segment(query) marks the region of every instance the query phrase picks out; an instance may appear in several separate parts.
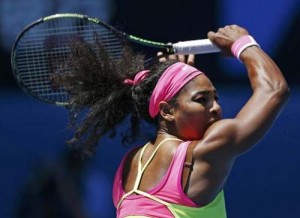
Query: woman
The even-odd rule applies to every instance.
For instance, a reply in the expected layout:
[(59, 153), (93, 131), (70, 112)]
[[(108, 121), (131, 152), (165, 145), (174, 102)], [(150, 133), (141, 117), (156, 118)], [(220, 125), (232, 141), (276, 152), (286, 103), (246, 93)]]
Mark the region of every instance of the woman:
[[(289, 96), (288, 86), (281, 72), (273, 61), (263, 51), (245, 29), (235, 25), (221, 27), (217, 32), (208, 32), (208, 38), (219, 47), (224, 55), (237, 57), (246, 67), (253, 94), (233, 119), (221, 119), (221, 108), (219, 104), (217, 91), (207, 76), (196, 68), (181, 62), (167, 61), (151, 67), (145, 70), (141, 68), (142, 64), (142, 56), (132, 56), (128, 51), (120, 62), (106, 64), (107, 57), (100, 57), (100, 62), (95, 63), (95, 55), (90, 55), (90, 51), (84, 46), (74, 53), (79, 59), (69, 74), (62, 76), (58, 80), (71, 94), (71, 108), (80, 111), (86, 106), (91, 108), (84, 121), (80, 122), (75, 136), (72, 142), (90, 151), (94, 148), (95, 143), (106, 133), (131, 114), (133, 137), (138, 134), (138, 121), (144, 120), (157, 126), (156, 138), (144, 146), (134, 148), (124, 158), (116, 174), (113, 191), (114, 203), (117, 209), (117, 217), (205, 217), (222, 218), (226, 216), (223, 187), (230, 173), (236, 157), (250, 149), (261, 140), (279, 114)], [(83, 76), (82, 70), (88, 73)]]

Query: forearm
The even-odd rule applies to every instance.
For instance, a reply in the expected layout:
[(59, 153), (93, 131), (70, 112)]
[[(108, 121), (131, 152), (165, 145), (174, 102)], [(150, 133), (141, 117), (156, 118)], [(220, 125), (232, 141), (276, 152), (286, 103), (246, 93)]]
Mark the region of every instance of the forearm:
[(240, 59), (244, 64), (247, 70), (251, 86), (254, 92), (262, 92), (266, 94), (271, 94), (276, 96), (284, 102), (287, 98), (289, 93), (289, 89), (285, 79), (277, 65), (273, 61), (263, 50), (256, 46), (252, 46), (244, 50), (241, 54)]
[(285, 104), (289, 96), (289, 89), (285, 79), (277, 65), (273, 61), (263, 50), (256, 46), (252, 46), (243, 51), (239, 59), (244, 63), (248, 73), (249, 80), (253, 90), (253, 93), (251, 97), (245, 105), (240, 111), (236, 117), (238, 120), (239, 125), (241, 129), (246, 129), (246, 131), (240, 131), (239, 138), (241, 138), (243, 142), (241, 147), (245, 150), (254, 145), (261, 139), (270, 128)]

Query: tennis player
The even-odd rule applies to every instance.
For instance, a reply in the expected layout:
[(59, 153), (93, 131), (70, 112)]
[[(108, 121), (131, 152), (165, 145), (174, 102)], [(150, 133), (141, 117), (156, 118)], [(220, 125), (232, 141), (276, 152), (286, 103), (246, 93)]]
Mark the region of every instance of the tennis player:
[(90, 108), (83, 121), (77, 123), (75, 137), (69, 142), (82, 147), (85, 152), (93, 151), (99, 139), (105, 134), (114, 133), (114, 128), (130, 115), (132, 132), (126, 139), (131, 139), (138, 136), (142, 131), (138, 128), (141, 121), (145, 121), (156, 127), (156, 134), (154, 139), (132, 149), (123, 159), (116, 173), (113, 189), (113, 199), (116, 209), (116, 217), (154, 217), (167, 218), (171, 217), (190, 218), (196, 217), (211, 218), (226, 218), (226, 208), (223, 188), (237, 157), (255, 146), (264, 136), (278, 116), (289, 96), (289, 88), (279, 68), (261, 48), (254, 38), (250, 36), (247, 30), (236, 25), (222, 27), (216, 32), (208, 32), (208, 38), (219, 47), (225, 56), (236, 58), (245, 65), (253, 92), (249, 99), (233, 119), (222, 119), (222, 109), (218, 102), (218, 92), (206, 74), (189, 64), (193, 64), (193, 56), (189, 56), (187, 64), (177, 60), (167, 60), (160, 63), (143, 68), (143, 56), (133, 54), (129, 51), (125, 51), (123, 59), (119, 61), (111, 61), (104, 53), (100, 58), (96, 58), (85, 45), (78, 46), (72, 58), (77, 61), (70, 61), (69, 66), (73, 70), (59, 77), (58, 82), (71, 93), (70, 108), (74, 117), (86, 108)]

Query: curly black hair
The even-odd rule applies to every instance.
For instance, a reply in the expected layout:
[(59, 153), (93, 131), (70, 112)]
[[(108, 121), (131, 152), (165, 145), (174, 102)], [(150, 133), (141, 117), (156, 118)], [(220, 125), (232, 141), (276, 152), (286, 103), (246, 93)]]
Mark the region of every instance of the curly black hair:
[(55, 85), (62, 87), (70, 94), (69, 102), (67, 107), (70, 113), (71, 127), (75, 130), (73, 138), (68, 141), (68, 144), (72, 145), (82, 150), (84, 155), (88, 155), (93, 154), (98, 143), (101, 137), (108, 133), (112, 138), (116, 132), (115, 127), (131, 115), (131, 123), (130, 134), (125, 135), (123, 139), (124, 142), (128, 141), (132, 142), (140, 135), (139, 126), (141, 121), (145, 121), (157, 127), (157, 121), (149, 116), (148, 107), (151, 94), (159, 78), (166, 68), (175, 61), (167, 61), (163, 63), (156, 62), (146, 66), (151, 72), (139, 85), (131, 86), (124, 84), (124, 79), (133, 79), (138, 72), (144, 69), (144, 55), (135, 53), (128, 46), (124, 46), (123, 54), (121, 58), (117, 60), (113, 60), (98, 41), (96, 45), (92, 45), (78, 41), (71, 45), (71, 54), (58, 71), (52, 78)]

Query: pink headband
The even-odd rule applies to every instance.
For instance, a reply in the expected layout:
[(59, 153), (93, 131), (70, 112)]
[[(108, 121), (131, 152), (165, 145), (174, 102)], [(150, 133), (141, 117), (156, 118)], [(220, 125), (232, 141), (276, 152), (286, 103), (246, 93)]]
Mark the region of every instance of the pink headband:
[(171, 99), (183, 86), (191, 80), (198, 75), (204, 73), (191, 66), (181, 62), (177, 62), (167, 68), (158, 81), (154, 89), (150, 99), (149, 108), (150, 117), (155, 118), (159, 111), (159, 103), (162, 101), (167, 101)]

